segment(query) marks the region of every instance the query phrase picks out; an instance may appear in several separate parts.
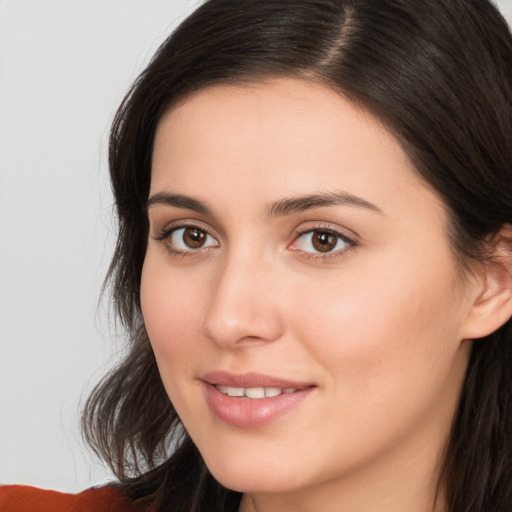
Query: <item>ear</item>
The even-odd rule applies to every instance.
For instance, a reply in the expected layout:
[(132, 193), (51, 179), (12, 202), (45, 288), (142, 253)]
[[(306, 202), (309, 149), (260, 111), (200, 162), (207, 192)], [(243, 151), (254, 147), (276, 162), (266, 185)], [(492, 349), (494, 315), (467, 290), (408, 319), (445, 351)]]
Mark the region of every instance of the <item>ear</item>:
[(492, 333), (512, 318), (512, 225), (504, 225), (490, 242), (491, 248), (491, 256), (481, 263), (481, 267), (476, 276), (475, 297), (463, 329), (463, 339), (476, 339), (484, 337)]

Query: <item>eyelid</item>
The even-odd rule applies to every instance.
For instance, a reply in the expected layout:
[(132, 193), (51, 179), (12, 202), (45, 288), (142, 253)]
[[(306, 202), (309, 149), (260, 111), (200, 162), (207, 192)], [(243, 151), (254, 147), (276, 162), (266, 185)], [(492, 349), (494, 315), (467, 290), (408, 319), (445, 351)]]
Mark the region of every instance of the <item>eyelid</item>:
[[(287, 243), (287, 248), (298, 253), (303, 257), (313, 259), (326, 259), (343, 255), (348, 251), (359, 245), (359, 236), (352, 231), (337, 225), (325, 222), (307, 222), (302, 224), (293, 231), (291, 242)], [(216, 247), (220, 247), (219, 236), (212, 228), (201, 221), (194, 219), (179, 219), (166, 223), (163, 227), (158, 229), (156, 234), (150, 236), (156, 241), (163, 242), (166, 246), (168, 251), (175, 255), (189, 256), (193, 255), (197, 255)], [(293, 246), (300, 237), (315, 232), (325, 232), (334, 235), (345, 243), (348, 247), (326, 252), (304, 251), (304, 250)], [(203, 231), (216, 241), (216, 245), (211, 245), (188, 250), (177, 249), (166, 242), (172, 235), (178, 229), (194, 228)]]
[(181, 228), (195, 228), (201, 230), (205, 232), (214, 238), (218, 241), (219, 237), (212, 229), (211, 227), (201, 221), (195, 219), (189, 218), (185, 218), (171, 221), (166, 223), (161, 223), (164, 225), (161, 227), (155, 227), (156, 234), (151, 235), (151, 239), (152, 238), (157, 241), (162, 241), (169, 236), (172, 232), (177, 230)]
[[(158, 230), (156, 235), (151, 236), (155, 241), (163, 243), (170, 254), (174, 256), (192, 256), (197, 255), (216, 247), (220, 246), (219, 237), (213, 233), (211, 228), (205, 225), (201, 222), (193, 219), (180, 219), (168, 223)], [(177, 248), (172, 245), (171, 240), (173, 233), (182, 229), (186, 229), (188, 228), (196, 229), (202, 231), (215, 240), (216, 245), (209, 245), (205, 247), (182, 249)]]
[[(348, 251), (359, 245), (358, 238), (355, 233), (347, 234), (347, 230), (338, 226), (335, 227), (331, 224), (326, 223), (316, 224), (313, 223), (297, 228), (294, 232), (291, 243), (287, 245), (291, 250), (300, 253), (304, 257), (314, 259), (325, 259), (342, 256)], [(313, 251), (309, 252), (298, 248), (293, 248), (293, 245), (303, 236), (315, 232), (323, 232), (331, 234), (342, 240), (343, 242), (347, 244), (347, 247), (323, 253), (319, 251), (317, 252)]]

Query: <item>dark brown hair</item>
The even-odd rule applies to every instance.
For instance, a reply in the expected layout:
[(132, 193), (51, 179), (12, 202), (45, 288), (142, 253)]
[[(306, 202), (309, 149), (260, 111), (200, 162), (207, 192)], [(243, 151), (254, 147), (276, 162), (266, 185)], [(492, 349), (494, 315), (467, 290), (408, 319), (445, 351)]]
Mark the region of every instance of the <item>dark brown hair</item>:
[[(224, 488), (211, 477), (164, 391), (141, 315), (139, 288), (148, 232), (146, 205), (150, 184), (152, 149), (157, 123), (166, 109), (193, 92), (213, 84), (255, 81), (274, 76), (296, 77), (321, 83), (339, 91), (378, 117), (401, 143), (418, 172), (441, 197), (449, 214), (451, 242), (460, 265), (485, 256), (485, 241), (505, 224), (512, 224), (512, 39), (508, 26), (495, 7), (487, 0), (208, 0), (167, 39), (125, 97), (113, 123), (110, 142), (110, 167), (119, 225), (117, 245), (108, 276), (117, 313), (127, 331), (131, 343), (127, 358), (96, 387), (85, 407), (83, 425), (87, 441), (109, 463), (120, 480), (124, 491), (135, 500), (175, 512), (237, 511), (240, 495)], [(460, 403), (446, 449), (441, 474), (449, 512), (512, 512), (512, 319), (485, 339), (474, 342)]]

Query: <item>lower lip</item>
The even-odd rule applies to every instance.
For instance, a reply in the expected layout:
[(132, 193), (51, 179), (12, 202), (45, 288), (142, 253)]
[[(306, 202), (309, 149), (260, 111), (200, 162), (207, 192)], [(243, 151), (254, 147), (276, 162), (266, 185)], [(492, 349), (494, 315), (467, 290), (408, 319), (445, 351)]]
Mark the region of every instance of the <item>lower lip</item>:
[(270, 423), (296, 407), (313, 391), (313, 387), (308, 388), (291, 393), (284, 393), (277, 396), (258, 399), (231, 397), (221, 392), (214, 386), (204, 381), (203, 386), (205, 393), (208, 406), (215, 416), (224, 422), (237, 427), (253, 428), (262, 426)]

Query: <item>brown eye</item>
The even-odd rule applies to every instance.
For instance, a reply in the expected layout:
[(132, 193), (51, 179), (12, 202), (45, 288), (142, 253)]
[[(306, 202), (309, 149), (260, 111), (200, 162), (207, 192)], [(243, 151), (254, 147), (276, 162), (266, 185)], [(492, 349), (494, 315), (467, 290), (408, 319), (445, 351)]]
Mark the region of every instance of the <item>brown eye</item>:
[(316, 254), (341, 253), (346, 249), (355, 245), (354, 242), (343, 234), (333, 230), (333, 231), (325, 229), (311, 229), (298, 235), (291, 247), (296, 250), (299, 250), (305, 253)]
[(201, 230), (196, 228), (190, 227), (183, 230), (183, 241), (189, 248), (196, 249), (201, 248), (205, 244), (207, 236), (205, 232)]
[(194, 226), (186, 226), (174, 229), (173, 228), (168, 238), (170, 248), (175, 251), (183, 253), (195, 251), (201, 249), (218, 246), (216, 239), (205, 230)]
[(319, 252), (329, 252), (333, 250), (336, 246), (338, 242), (338, 237), (330, 232), (320, 231), (314, 231), (312, 234), (312, 238), (311, 242), (314, 248)]

